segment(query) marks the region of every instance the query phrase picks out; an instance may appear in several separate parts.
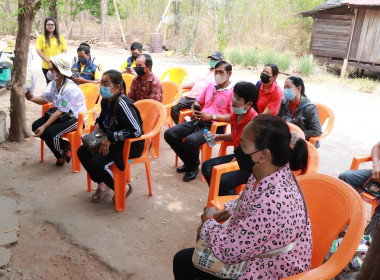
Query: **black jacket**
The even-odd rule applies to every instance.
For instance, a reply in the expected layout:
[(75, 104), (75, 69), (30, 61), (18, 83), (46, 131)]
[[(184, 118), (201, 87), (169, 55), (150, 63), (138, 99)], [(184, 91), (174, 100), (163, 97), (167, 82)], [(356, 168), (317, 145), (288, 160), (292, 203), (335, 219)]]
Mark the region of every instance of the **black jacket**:
[(313, 104), (311, 102), (306, 96), (301, 96), (300, 102), (297, 108), (293, 114), (291, 114), (290, 106), (289, 105), (289, 101), (283, 98), (279, 111), (277, 115), (282, 117), (286, 121), (296, 125), (302, 129), (305, 135), (306, 140), (308, 140), (312, 137), (319, 136), (322, 134), (322, 130), (319, 118), (318, 108)]
[[(111, 142), (110, 149), (110, 155), (114, 160), (120, 170), (124, 170), (123, 151), (124, 140), (128, 138), (137, 138), (144, 134), (143, 129), (143, 122), (139, 111), (128, 97), (124, 96), (118, 103), (117, 106), (114, 106), (117, 101), (119, 96), (116, 96), (109, 104), (108, 99), (102, 99), (101, 104), (101, 111), (100, 115), (96, 120), (100, 127), (107, 135), (108, 140)], [(132, 143), (129, 158), (135, 158), (140, 156), (143, 150), (145, 141), (144, 140)], [(112, 114), (116, 116), (113, 126), (113, 129), (109, 127), (109, 121)]]

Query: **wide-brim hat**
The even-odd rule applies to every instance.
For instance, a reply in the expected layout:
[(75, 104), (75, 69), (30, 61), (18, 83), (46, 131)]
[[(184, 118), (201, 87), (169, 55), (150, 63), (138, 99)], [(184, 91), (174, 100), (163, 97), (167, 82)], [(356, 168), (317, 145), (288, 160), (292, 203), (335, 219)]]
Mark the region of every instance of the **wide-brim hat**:
[(60, 73), (67, 77), (71, 77), (72, 74), (71, 69), (71, 63), (70, 59), (67, 54), (62, 53), (52, 57), (54, 56), (50, 56), (50, 60), (58, 69)]
[(223, 60), (224, 58), (222, 53), (218, 51), (214, 51), (209, 57), (208, 55), (208, 58), (212, 58), (216, 60)]

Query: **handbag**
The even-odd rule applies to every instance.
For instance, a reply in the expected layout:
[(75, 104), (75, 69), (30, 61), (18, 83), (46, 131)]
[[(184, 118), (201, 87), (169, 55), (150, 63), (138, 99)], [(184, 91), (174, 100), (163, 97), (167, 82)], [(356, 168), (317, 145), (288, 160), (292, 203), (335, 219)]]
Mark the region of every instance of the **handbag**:
[[(107, 137), (106, 133), (101, 129), (98, 129), (81, 137), (84, 147), (93, 155), (99, 153), (101, 144), (103, 140)], [(118, 97), (118, 98), (113, 107), (109, 123), (109, 129), (113, 131), (114, 122), (116, 118), (117, 110), (117, 105), (121, 99), (126, 95), (122, 94)]]
[[(192, 258), (193, 263), (196, 268), (219, 278), (224, 279), (230, 279), (232, 280), (237, 279), (245, 272), (247, 265), (247, 261), (242, 261), (238, 263), (230, 265), (225, 264), (217, 258), (214, 254), (206, 241), (201, 238), (197, 242)], [(303, 234), (298, 238), (294, 241), (286, 246), (263, 253), (259, 255), (255, 256), (255, 258), (265, 258), (277, 256), (287, 252), (293, 249), (298, 243), (300, 239)], [(240, 197), (232, 214), (229, 219), (224, 222), (220, 227), (226, 228), (233, 215), (239, 210), (242, 201)], [(308, 213), (306, 203), (301, 189), (297, 181), (293, 175), (294, 180), (302, 197), (305, 209), (306, 217), (308, 217)], [(307, 224), (306, 224), (304, 233), (306, 232)]]
[[(60, 115), (56, 121), (57, 122), (63, 122), (70, 119), (74, 117), (74, 115), (71, 109), (70, 108), (69, 112), (63, 113)], [(44, 116), (47, 116), (45, 117), (50, 118), (57, 110), (57, 108), (55, 107), (51, 108), (50, 108), (45, 112)], [(71, 81), (70, 81), (63, 85), (59, 92), (59, 94), (62, 94), (65, 88), (70, 84), (75, 84)]]

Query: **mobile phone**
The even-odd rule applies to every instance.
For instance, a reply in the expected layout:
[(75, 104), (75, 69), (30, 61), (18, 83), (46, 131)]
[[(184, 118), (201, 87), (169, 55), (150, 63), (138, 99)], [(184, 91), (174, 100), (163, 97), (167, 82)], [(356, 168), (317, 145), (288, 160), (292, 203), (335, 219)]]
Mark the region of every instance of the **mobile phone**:
[(201, 107), (198, 105), (193, 105), (193, 109), (196, 111), (201, 111)]
[(131, 70), (131, 67), (125, 67), (126, 70), (129, 71)]

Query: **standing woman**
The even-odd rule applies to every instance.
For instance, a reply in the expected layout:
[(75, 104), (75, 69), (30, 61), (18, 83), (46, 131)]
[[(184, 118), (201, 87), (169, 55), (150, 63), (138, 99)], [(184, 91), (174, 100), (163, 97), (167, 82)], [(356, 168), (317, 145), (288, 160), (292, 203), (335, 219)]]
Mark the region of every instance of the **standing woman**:
[[(124, 140), (128, 138), (135, 138), (140, 137), (143, 133), (143, 123), (139, 111), (128, 97), (122, 94), (126, 89), (120, 72), (116, 70), (108, 70), (103, 75), (101, 81), (100, 93), (102, 97), (101, 106), (101, 112), (96, 121), (94, 130), (101, 129), (106, 136), (101, 144), (99, 153), (93, 155), (82, 145), (78, 150), (78, 156), (83, 166), (89, 174), (92, 180), (98, 183), (98, 187), (91, 199), (94, 202), (98, 202), (103, 199), (109, 190), (114, 188), (114, 184), (113, 175), (110, 166), (115, 163), (122, 172), (125, 168), (124, 164), (123, 153)], [(141, 140), (131, 144), (129, 159), (139, 157), (143, 151), (145, 141)], [(131, 184), (126, 184), (126, 197), (128, 197), (132, 191)], [(115, 118), (111, 125), (110, 118)]]
[(268, 64), (264, 66), (263, 71), (260, 76), (260, 81), (256, 85), (259, 89), (259, 98), (257, 104), (259, 114), (277, 115), (278, 111), (280, 107), (282, 98), (283, 96), (283, 92), (279, 85), (277, 84), (276, 80), (278, 76), (279, 72), (278, 66), (275, 64)]
[(58, 33), (56, 26), (56, 22), (53, 18), (47, 17), (44, 22), (44, 34), (40, 34), (37, 39), (36, 44), (36, 48), (37, 54), (41, 57), (42, 61), (42, 70), (44, 74), (47, 84), (51, 81), (47, 77), (47, 73), (51, 67), (51, 63), (49, 59), (50, 56), (55, 56), (63, 52), (66, 53), (67, 51), (66, 41), (62, 35)]

